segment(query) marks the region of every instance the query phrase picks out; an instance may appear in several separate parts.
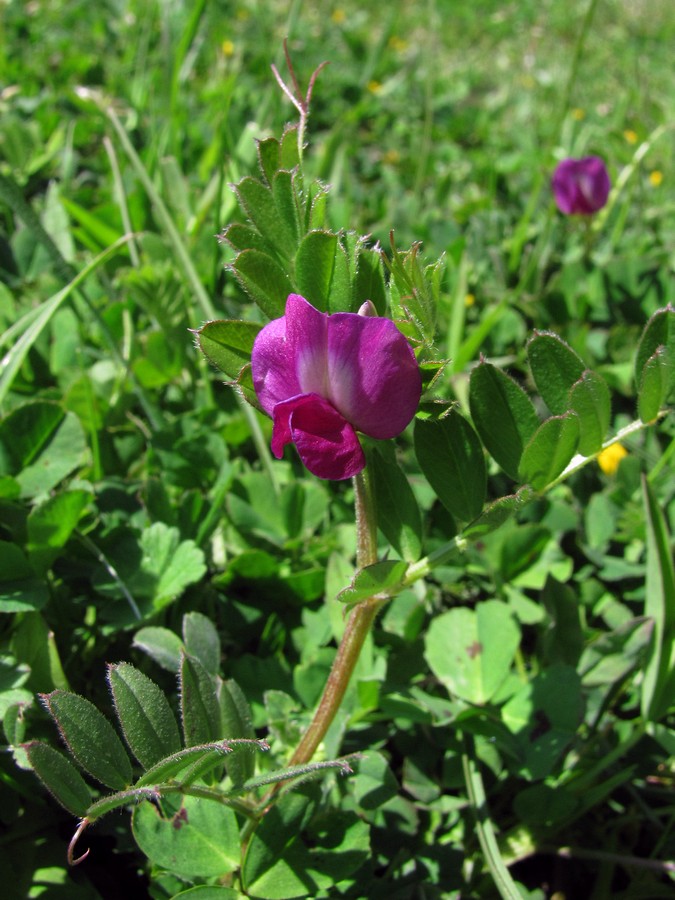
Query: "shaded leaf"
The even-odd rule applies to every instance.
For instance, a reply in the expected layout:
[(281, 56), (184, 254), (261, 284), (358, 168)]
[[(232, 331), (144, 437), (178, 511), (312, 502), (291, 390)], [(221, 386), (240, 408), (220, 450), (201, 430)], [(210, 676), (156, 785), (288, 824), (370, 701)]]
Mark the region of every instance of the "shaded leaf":
[(570, 412), (564, 415), (551, 417), (540, 426), (524, 448), (519, 467), (520, 478), (531, 485), (536, 490), (542, 490), (562, 473), (574, 455), (579, 441), (579, 420), (575, 413)]
[(509, 376), (489, 363), (483, 362), (473, 369), (470, 379), (469, 398), (472, 419), (483, 442), (491, 455), (510, 477), (518, 479), (520, 462), (524, 447), (540, 424), (531, 401), (522, 388)]
[(556, 334), (551, 332), (536, 332), (527, 344), (528, 360), (537, 389), (553, 414), (562, 415), (569, 410), (568, 396), (573, 385), (581, 379), (586, 367), (577, 353)]
[(439, 499), (454, 517), (464, 522), (470, 521), (478, 516), (482, 510), (486, 494), (487, 472), (483, 448), (474, 430), (469, 423), (455, 408), (439, 419), (415, 419), (414, 436), (415, 454), (423, 472)]

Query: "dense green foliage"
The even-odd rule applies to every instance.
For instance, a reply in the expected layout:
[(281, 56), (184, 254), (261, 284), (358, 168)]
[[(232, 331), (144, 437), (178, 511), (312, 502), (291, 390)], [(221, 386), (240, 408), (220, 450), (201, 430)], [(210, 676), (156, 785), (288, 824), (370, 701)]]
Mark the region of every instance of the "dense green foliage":
[[(0, 46), (0, 703), (6, 749), (0, 761), (0, 877), (17, 898), (203, 897), (493, 898), (504, 864), (529, 897), (671, 897), (675, 872), (675, 591), (671, 535), (675, 529), (674, 425), (675, 307), (675, 75), (672, 68), (675, 16), (669, 3), (557, 2), (293, 3), (213, 0), (17, 3), (4, 4)], [(354, 576), (354, 489), (308, 477), (291, 449), (280, 463), (268, 457), (270, 422), (239, 399), (194, 343), (254, 401), (245, 365), (264, 316), (281, 315), (287, 282), (331, 312), (370, 296), (381, 313), (387, 305), (418, 349), (427, 391), (416, 423), (394, 444), (368, 443), (368, 466), (380, 519), (380, 562)], [(318, 702), (344, 628), (344, 609), (377, 591), (389, 598), (365, 647), (343, 705), (312, 766), (284, 769)], [(548, 181), (556, 160), (591, 153), (604, 157), (615, 187), (607, 206), (590, 222), (565, 219), (554, 208)], [(301, 84), (327, 59), (314, 88), (301, 185), (275, 173), (298, 162), (292, 131), (275, 143), (295, 112), (270, 73), (272, 61), (285, 78), (284, 37)], [(82, 815), (92, 823), (70, 855), (92, 850), (80, 867), (67, 867), (68, 841)], [(302, 223), (279, 212), (300, 197), (308, 204)], [(296, 778), (263, 818), (274, 784)]]

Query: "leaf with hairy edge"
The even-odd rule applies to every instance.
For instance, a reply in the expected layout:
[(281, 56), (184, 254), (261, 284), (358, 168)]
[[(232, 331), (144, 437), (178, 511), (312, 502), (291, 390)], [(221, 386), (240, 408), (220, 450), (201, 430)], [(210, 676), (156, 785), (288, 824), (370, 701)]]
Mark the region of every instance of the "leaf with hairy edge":
[(293, 287), (288, 274), (272, 256), (251, 248), (240, 253), (228, 268), (232, 272), (262, 311), (270, 319), (278, 318), (284, 315), (286, 300)]
[(523, 487), (515, 494), (502, 497), (488, 505), (483, 511), (462, 533), (462, 537), (471, 540), (479, 539), (502, 526), (512, 515), (530, 499), (532, 492), (529, 487)]
[(357, 572), (350, 586), (339, 592), (337, 599), (349, 605), (377, 595), (392, 596), (399, 592), (402, 580), (407, 570), (407, 563), (402, 561), (388, 560), (365, 567)]
[(279, 140), (273, 137), (270, 137), (265, 139), (256, 141), (258, 161), (261, 172), (268, 185), (271, 185), (274, 175), (279, 170), (279, 155), (280, 145)]
[(611, 417), (611, 400), (609, 388), (601, 376), (590, 370), (586, 370), (580, 379), (572, 387), (569, 393), (569, 406), (577, 415), (579, 419), (579, 452), (585, 456), (590, 456), (600, 450), (608, 430)]
[(300, 221), (304, 216), (304, 209), (300, 209), (303, 205), (302, 197), (297, 197), (293, 173), (287, 170), (280, 170), (274, 175), (272, 183), (272, 192), (277, 211), (284, 224), (285, 228), (291, 236), (290, 253), (295, 253), (299, 237)]
[(220, 710), (212, 678), (200, 662), (194, 657), (184, 654), (182, 659), (179, 677), (180, 681), (181, 709), (185, 745), (189, 747), (214, 741), (223, 737), (220, 716)]
[(246, 365), (250, 363), (252, 350), (255, 339), (262, 327), (260, 324), (235, 320), (217, 320), (205, 324), (197, 332), (197, 341), (200, 349), (213, 365), (230, 378), (236, 379)]
[(576, 452), (579, 439), (579, 419), (575, 413), (570, 412), (564, 415), (552, 417), (541, 425), (523, 450), (519, 470), (520, 477), (537, 491), (542, 490), (562, 473)]
[(79, 773), (68, 759), (60, 752), (45, 743), (38, 741), (32, 741), (22, 745), (35, 772), (47, 789), (62, 806), (73, 815), (80, 817), (84, 816), (91, 801), (91, 792)]
[(295, 272), (297, 291), (322, 312), (327, 312), (329, 308), (331, 287), (335, 268), (335, 262), (339, 247), (337, 234), (326, 231), (312, 231), (303, 238), (298, 248), (295, 258)]
[(288, 260), (293, 258), (297, 245), (297, 232), (287, 217), (287, 209), (280, 210), (271, 189), (255, 178), (248, 176), (240, 181), (235, 187), (235, 192), (240, 204), (248, 219), (274, 248), (277, 253)]
[(355, 254), (356, 264), (356, 271), (354, 281), (354, 291), (355, 305), (357, 310), (366, 300), (370, 300), (376, 308), (378, 315), (383, 316), (386, 310), (386, 289), (382, 262), (380, 253), (376, 250), (366, 247), (361, 240), (357, 245)]
[(393, 448), (389, 443), (379, 442), (377, 447), (368, 450), (368, 469), (375, 492), (378, 526), (399, 555), (410, 563), (419, 559), (422, 547), (422, 523), (419, 508), (413, 491), (403, 471), (397, 462)]
[[(230, 738), (240, 738), (255, 739), (255, 734), (252, 723), (252, 713), (249, 705), (239, 685), (234, 680), (228, 680), (220, 683), (218, 695), (221, 715), (223, 733)], [(226, 760), (226, 770), (234, 785), (240, 785), (253, 776), (255, 765), (255, 760), (250, 748), (242, 745), (241, 749), (233, 747), (233, 751)]]
[(655, 312), (647, 323), (639, 340), (635, 365), (635, 378), (638, 388), (642, 382), (644, 368), (648, 361), (657, 351), (660, 347), (664, 348), (665, 355), (669, 372), (669, 382), (666, 396), (670, 395), (675, 389), (675, 308), (668, 306)]
[(642, 371), (638, 393), (638, 413), (642, 422), (649, 423), (656, 419), (667, 398), (673, 378), (673, 369), (675, 365), (675, 357), (669, 357), (666, 346), (661, 346), (645, 361)]
[(440, 419), (416, 419), (414, 433), (415, 455), (424, 474), (441, 502), (456, 519), (465, 522), (470, 521), (479, 515), (483, 507), (486, 495), (487, 473), (484, 451), (479, 439), (471, 425), (454, 407)]
[(130, 664), (122, 663), (108, 666), (108, 678), (115, 707), (123, 733), (129, 747), (145, 770), (181, 749), (180, 735), (175, 718), (165, 695), (154, 682)]
[(525, 392), (510, 376), (488, 362), (481, 362), (471, 373), (469, 389), (469, 400), (472, 419), (480, 436), (488, 451), (505, 472), (516, 481), (519, 477), (519, 466), (524, 447), (532, 437), (538, 426), (539, 422), (534, 406)]
[(216, 676), (220, 670), (221, 656), (221, 646), (217, 630), (209, 618), (201, 613), (192, 611), (185, 614), (182, 622), (183, 637), (187, 653), (198, 659), (211, 676)]
[(549, 332), (536, 332), (527, 344), (528, 360), (537, 389), (553, 414), (561, 415), (569, 410), (568, 395), (571, 388), (582, 376), (586, 367), (582, 359), (557, 334)]
[(67, 691), (57, 690), (47, 694), (41, 694), (40, 698), (56, 723), (63, 739), (73, 756), (82, 768), (99, 781), (114, 790), (122, 790), (130, 784), (132, 777), (131, 762), (120, 739), (110, 723), (91, 702), (80, 696)]

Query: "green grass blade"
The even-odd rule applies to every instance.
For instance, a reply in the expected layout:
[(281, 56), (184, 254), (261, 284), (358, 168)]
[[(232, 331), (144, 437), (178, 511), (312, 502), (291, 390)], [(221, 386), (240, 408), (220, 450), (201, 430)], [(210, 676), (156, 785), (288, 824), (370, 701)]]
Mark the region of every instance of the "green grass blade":
[[(0, 363), (0, 405), (3, 402), (17, 373), (31, 348), (62, 303), (99, 267), (118, 252), (129, 240), (128, 236), (123, 236), (84, 267), (69, 284), (44, 302), (39, 308), (36, 314), (29, 314), (20, 320), (28, 325)], [(5, 344), (9, 339), (6, 332), (0, 339), (0, 345)], [(12, 332), (12, 336), (17, 333), (16, 326), (7, 330)]]

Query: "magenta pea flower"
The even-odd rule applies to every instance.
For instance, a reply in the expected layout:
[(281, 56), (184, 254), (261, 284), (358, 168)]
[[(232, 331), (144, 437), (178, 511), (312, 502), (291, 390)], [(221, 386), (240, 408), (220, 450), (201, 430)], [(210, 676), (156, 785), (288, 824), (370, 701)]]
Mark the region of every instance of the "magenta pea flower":
[(556, 168), (552, 177), (552, 188), (556, 204), (561, 212), (567, 215), (590, 215), (596, 212), (606, 204), (611, 186), (610, 178), (603, 160), (595, 155), (578, 159), (569, 158), (561, 161)]
[(309, 471), (322, 479), (339, 480), (354, 476), (365, 467), (365, 456), (356, 432), (378, 439), (389, 439), (402, 432), (414, 416), (421, 396), (421, 374), (411, 346), (391, 320), (352, 313), (323, 314), (301, 296), (292, 293), (287, 299), (285, 315), (268, 323), (258, 334), (254, 343), (251, 362), (254, 387), (263, 410), (273, 418), (272, 453), (281, 459), (285, 445), (294, 442), (302, 461)]

